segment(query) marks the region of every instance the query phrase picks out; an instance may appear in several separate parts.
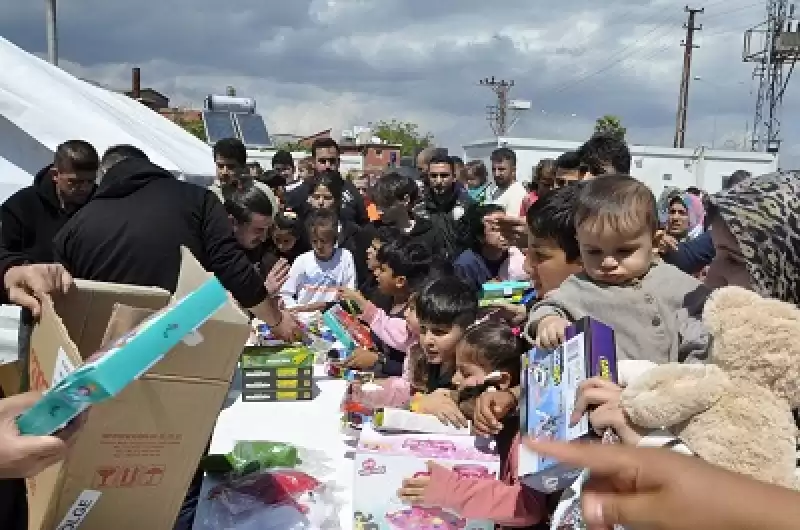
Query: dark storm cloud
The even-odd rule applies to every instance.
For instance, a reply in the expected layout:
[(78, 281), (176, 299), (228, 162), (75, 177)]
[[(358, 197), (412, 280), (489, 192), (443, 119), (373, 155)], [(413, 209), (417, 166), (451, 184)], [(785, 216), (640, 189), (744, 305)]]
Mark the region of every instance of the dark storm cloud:
[[(106, 83), (127, 86), (130, 65), (142, 65), (145, 80), (179, 100), (199, 103), (205, 95), (232, 82), (257, 98), (266, 115), (279, 106), (321, 103), (343, 113), (338, 119), (370, 121), (388, 117), (412, 116), (451, 145), (490, 135), (482, 116), (493, 95), (476, 82), (490, 75), (515, 79), (514, 97), (531, 100), (534, 108), (519, 124), (517, 133), (587, 134), (595, 117), (608, 113), (621, 115), (634, 143), (669, 142), (675, 118), (685, 16), (682, 6), (670, 0), (652, 2), (565, 0), (553, 4), (526, 0), (309, 0), (211, 2), (207, 0), (140, 0), (136, 2), (76, 0), (60, 3), (61, 55)], [(761, 19), (761, 10), (750, 0), (707, 0), (706, 13), (698, 18), (706, 27), (700, 34), (701, 49), (695, 51), (694, 72), (704, 80), (692, 83), (689, 138), (706, 139), (715, 127), (720, 134), (749, 118), (754, 98), (747, 92), (750, 66), (741, 64), (741, 30)], [(0, 6), (0, 33), (28, 51), (45, 52), (43, 2), (7, 2)], [(364, 106), (342, 111), (337, 102), (362, 97)], [(786, 106), (794, 108), (790, 86)], [(324, 125), (327, 113), (312, 126)], [(295, 125), (290, 121), (279, 126), (287, 130)], [(327, 125), (345, 128), (354, 122)], [(792, 123), (786, 136), (796, 134)]]

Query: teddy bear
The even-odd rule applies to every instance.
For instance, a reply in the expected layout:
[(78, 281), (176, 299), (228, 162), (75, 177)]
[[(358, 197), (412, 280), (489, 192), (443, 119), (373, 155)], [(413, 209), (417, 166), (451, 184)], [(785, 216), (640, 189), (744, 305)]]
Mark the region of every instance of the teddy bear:
[(772, 484), (800, 490), (800, 482), (795, 478), (797, 429), (792, 413), (800, 403), (800, 309), (784, 302), (764, 298), (753, 292), (737, 287), (724, 287), (710, 296), (703, 310), (703, 322), (713, 337), (708, 364), (668, 364), (655, 366), (630, 380), (621, 395), (621, 406), (634, 424), (649, 429), (667, 429), (702, 459), (732, 471), (742, 473)]

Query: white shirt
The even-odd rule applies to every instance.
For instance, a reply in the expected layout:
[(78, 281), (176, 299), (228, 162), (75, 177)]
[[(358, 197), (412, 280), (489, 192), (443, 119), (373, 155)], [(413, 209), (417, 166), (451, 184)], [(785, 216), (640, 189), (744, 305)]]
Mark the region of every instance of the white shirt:
[(356, 276), (354, 262), (352, 255), (347, 249), (336, 248), (331, 259), (324, 261), (318, 260), (313, 251), (309, 251), (298, 256), (292, 265), (286, 282), (280, 292), (286, 307), (291, 307), (321, 302), (330, 302), (337, 299), (336, 288), (343, 287), (356, 288)]
[(496, 184), (490, 185), (487, 195), (486, 203), (497, 204), (503, 207), (507, 215), (515, 216), (519, 217), (524, 199), (527, 197), (528, 193), (525, 188), (521, 183), (515, 181), (511, 185), (504, 189), (499, 188)]

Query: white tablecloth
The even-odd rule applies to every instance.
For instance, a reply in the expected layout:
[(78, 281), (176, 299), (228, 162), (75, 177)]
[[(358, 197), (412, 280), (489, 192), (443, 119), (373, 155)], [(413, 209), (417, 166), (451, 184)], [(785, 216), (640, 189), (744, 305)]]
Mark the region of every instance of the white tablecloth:
[[(337, 468), (328, 476), (316, 476), (321, 481), (334, 481), (339, 492), (337, 496), (342, 503), (340, 510), (341, 530), (352, 530), (352, 492), (354, 444), (341, 432), (341, 420), (340, 405), (346, 389), (346, 382), (341, 379), (331, 379), (323, 376), (323, 366), (315, 366), (316, 383), (319, 390), (318, 395), (311, 401), (284, 402), (270, 403), (243, 402), (240, 397), (230, 406), (221, 412), (212, 439), (210, 454), (218, 454), (230, 452), (237, 441), (248, 441), (261, 440), (290, 443), (299, 447), (324, 452), (329, 461), (329, 466)], [(199, 507), (198, 514), (203, 510)]]

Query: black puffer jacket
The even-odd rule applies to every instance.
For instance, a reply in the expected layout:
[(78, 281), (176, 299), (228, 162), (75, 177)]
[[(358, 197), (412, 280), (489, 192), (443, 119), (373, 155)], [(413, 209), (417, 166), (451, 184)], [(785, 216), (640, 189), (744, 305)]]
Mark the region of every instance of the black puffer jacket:
[(414, 214), (417, 219), (424, 219), (430, 221), (436, 234), (436, 239), (442, 243), (442, 257), (450, 263), (464, 250), (461, 246), (460, 239), (461, 239), (459, 226), (460, 220), (470, 203), (469, 196), (464, 192), (460, 192), (454, 187), (451, 193), (437, 195), (428, 190), (414, 209)]

